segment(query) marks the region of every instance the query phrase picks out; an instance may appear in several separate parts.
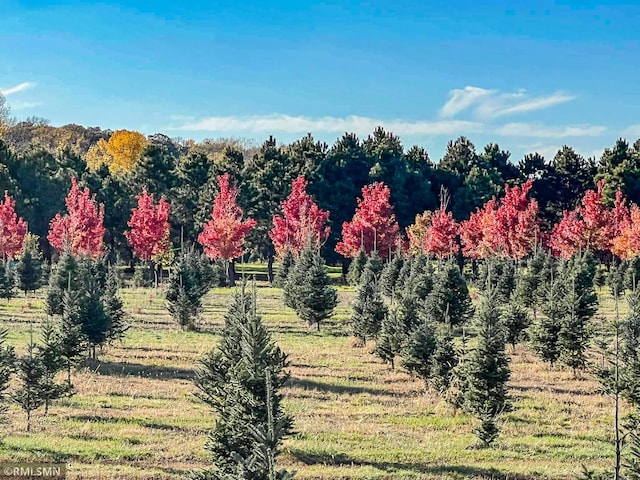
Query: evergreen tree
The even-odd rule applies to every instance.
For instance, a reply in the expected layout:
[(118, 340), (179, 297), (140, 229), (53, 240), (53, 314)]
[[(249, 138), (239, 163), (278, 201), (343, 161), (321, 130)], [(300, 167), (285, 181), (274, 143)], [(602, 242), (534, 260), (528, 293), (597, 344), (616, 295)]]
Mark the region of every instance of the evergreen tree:
[(393, 308), (382, 320), (381, 328), (376, 341), (375, 354), (385, 362), (389, 363), (392, 370), (395, 368), (395, 357), (401, 353), (405, 336), (401, 325), (400, 325), (396, 308)]
[(544, 302), (541, 309), (543, 314), (532, 327), (530, 333), (531, 346), (536, 353), (540, 356), (542, 360), (553, 366), (560, 356), (559, 334), (562, 327), (562, 323), (567, 314), (566, 296), (567, 292), (565, 286), (561, 280), (557, 279), (545, 288), (546, 293)]
[(287, 248), (284, 253), (281, 260), (280, 259), (280, 264), (274, 280), (274, 286), (283, 288), (285, 285), (288, 277), (295, 263), (295, 259), (291, 250)]
[(499, 430), (496, 422), (498, 417), (508, 406), (507, 390), (506, 384), (510, 376), (508, 361), (505, 351), (506, 336), (501, 321), (498, 303), (498, 295), (491, 290), (481, 300), (477, 316), (477, 324), (478, 340), (476, 345), (465, 360), (464, 369), (464, 409), (480, 421), (480, 425), (474, 432), (485, 447), (491, 445), (499, 435)]
[[(409, 267), (409, 271), (405, 273), (405, 280), (398, 294), (397, 314), (400, 330), (406, 338), (419, 324), (419, 311), (425, 306), (425, 301), (432, 292), (433, 286), (433, 271), (432, 266), (425, 255), (420, 254), (404, 265)], [(405, 270), (404, 266), (401, 270), (401, 276), (403, 275), (402, 270)]]
[(465, 324), (473, 315), (473, 308), (467, 285), (457, 265), (452, 262), (450, 262), (443, 266), (443, 270), (438, 276), (432, 291), (425, 306), (430, 312), (434, 321), (439, 324), (449, 324), (452, 326), (457, 326)]
[(202, 299), (213, 285), (215, 281), (213, 269), (205, 256), (196, 252), (193, 248), (187, 248), (179, 255), (170, 277), (169, 284), (166, 294), (167, 308), (174, 319), (185, 329), (194, 329), (196, 321), (202, 311)]
[(351, 261), (347, 275), (347, 281), (349, 285), (356, 286), (359, 284), (361, 276), (367, 261), (367, 256), (363, 248), (361, 248), (357, 255)]
[(526, 269), (521, 270), (517, 280), (516, 291), (516, 298), (518, 303), (527, 308), (531, 308), (533, 315), (533, 321), (537, 321), (537, 315), (540, 305), (541, 291), (544, 287), (544, 283), (543, 272), (545, 260), (545, 256), (543, 252), (539, 250), (527, 261)]
[(213, 469), (206, 471), (193, 473), (191, 479), (208, 479), (283, 480), (292, 478), (288, 472), (276, 469), (275, 464), (281, 442), (292, 431), (292, 419), (283, 411), (281, 390), (290, 375), (284, 370), (288, 364), (286, 355), (274, 344), (269, 333), (256, 313), (255, 294), (246, 293), (243, 286), (241, 293), (237, 294), (225, 318), (225, 325), (219, 345), (204, 359), (195, 379), (195, 383), (199, 390), (197, 396), (212, 408), (216, 415), (215, 427), (209, 435), (206, 447), (212, 456)]
[(0, 261), (0, 298), (5, 299), (8, 301), (15, 296), (15, 289), (16, 281), (15, 274), (11, 268), (9, 260)]
[(64, 249), (57, 263), (52, 269), (49, 280), (49, 288), (47, 294), (47, 315), (59, 315), (63, 313), (63, 308), (64, 304), (63, 300), (65, 291), (77, 289), (77, 274), (78, 266), (76, 260), (72, 255), (70, 249)]
[(431, 379), (431, 375), (433, 358), (436, 348), (436, 339), (435, 328), (429, 320), (425, 319), (422, 323), (415, 328), (408, 337), (407, 341), (402, 353), (402, 366), (412, 373), (417, 375), (427, 383)]
[(487, 291), (491, 289), (495, 290), (498, 296), (498, 300), (505, 303), (508, 302), (516, 288), (516, 274), (514, 264), (512, 260), (507, 258), (501, 258), (493, 257), (486, 260), (481, 266), (480, 271), (478, 288), (483, 291)]
[(405, 262), (401, 254), (397, 252), (385, 265), (381, 275), (380, 282), (382, 292), (387, 298), (392, 298), (396, 289), (400, 288), (401, 286), (399, 282), (400, 277), (400, 273)]
[(100, 281), (90, 260), (84, 260), (80, 266), (79, 279), (79, 321), (82, 333), (88, 347), (91, 358), (96, 359), (96, 348), (106, 343), (111, 327), (110, 319), (106, 314), (102, 296), (103, 292), (103, 286)]
[(451, 387), (454, 377), (454, 373), (459, 361), (459, 356), (454, 344), (454, 339), (449, 328), (444, 328), (436, 336), (436, 346), (432, 356), (431, 377), (431, 383), (434, 389), (442, 395)]
[(320, 254), (316, 249), (308, 248), (302, 252), (300, 260), (296, 266), (296, 269), (300, 268), (299, 265), (305, 265), (310, 264), (309, 268), (304, 271), (301, 280), (292, 287), (295, 295), (295, 309), (297, 314), (302, 320), (306, 321), (309, 327), (316, 325), (319, 332), (320, 328), (320, 323), (332, 316), (334, 310), (337, 305), (337, 294), (336, 289), (331, 286), (329, 277), (324, 268), (324, 261)]
[(19, 358), (17, 365), (18, 378), (20, 382), (19, 388), (12, 393), (12, 398), (25, 412), (27, 416), (27, 432), (31, 431), (31, 418), (32, 412), (36, 410), (45, 403), (45, 397), (43, 387), (47, 373), (41, 358), (35, 352), (36, 348), (31, 337), (25, 356)]
[(526, 338), (526, 331), (531, 324), (531, 320), (525, 308), (513, 298), (506, 306), (503, 312), (503, 322), (506, 333), (506, 340), (512, 347), (515, 351), (516, 344)]
[(41, 345), (37, 346), (37, 354), (44, 367), (45, 371), (40, 387), (41, 389), (41, 394), (45, 407), (45, 415), (48, 414), (49, 406), (52, 401), (57, 399), (69, 392), (69, 384), (60, 384), (56, 382), (56, 376), (64, 367), (64, 360), (61, 353), (60, 336), (53, 323), (48, 321), (43, 324), (41, 334)]
[(42, 259), (40, 254), (38, 251), (34, 241), (27, 240), (25, 243), (25, 248), (16, 268), (16, 274), (19, 287), (26, 295), (29, 290), (34, 292), (42, 285)]
[(104, 312), (108, 320), (109, 328), (106, 337), (107, 341), (113, 341), (122, 339), (128, 328), (126, 321), (126, 314), (124, 310), (123, 302), (119, 294), (119, 279), (116, 268), (111, 266), (108, 270), (105, 288), (102, 297), (103, 298)]
[(67, 388), (71, 390), (71, 370), (80, 355), (86, 347), (86, 340), (83, 333), (80, 315), (79, 292), (63, 291), (63, 311), (60, 323), (59, 352), (64, 362), (67, 372)]
[(626, 289), (632, 290), (636, 290), (640, 282), (640, 257), (635, 257), (630, 260), (627, 263), (624, 267), (624, 281)]
[(572, 259), (563, 270), (559, 279), (565, 286), (566, 295), (564, 296), (565, 308), (565, 314), (561, 322), (561, 326), (558, 336), (558, 341), (560, 353), (560, 360), (567, 366), (573, 369), (574, 375), (578, 369), (583, 369), (586, 364), (586, 352), (590, 339), (590, 321), (597, 311), (598, 301), (594, 286), (594, 280), (596, 265), (593, 256), (588, 252)]
[(298, 258), (291, 267), (284, 284), (283, 293), (283, 300), (285, 305), (293, 309), (297, 309), (297, 303), (298, 299), (297, 294), (297, 288), (303, 281), (306, 275), (306, 272), (312, 268), (313, 262), (313, 252), (309, 249), (304, 249)]
[(388, 310), (382, 297), (380, 281), (381, 273), (380, 267), (381, 261), (378, 255), (374, 252), (365, 265), (356, 294), (356, 298), (353, 304), (353, 310), (351, 318), (351, 325), (354, 336), (359, 339), (362, 345), (366, 344), (367, 339), (371, 339), (376, 338), (381, 328), (383, 320), (388, 313)]
[(0, 329), (0, 420), (3, 420), (3, 417), (6, 413), (8, 408), (6, 404), (6, 393), (9, 386), (10, 378), (15, 369), (15, 363), (16, 359), (13, 347), (6, 345), (5, 344), (8, 334), (8, 329)]

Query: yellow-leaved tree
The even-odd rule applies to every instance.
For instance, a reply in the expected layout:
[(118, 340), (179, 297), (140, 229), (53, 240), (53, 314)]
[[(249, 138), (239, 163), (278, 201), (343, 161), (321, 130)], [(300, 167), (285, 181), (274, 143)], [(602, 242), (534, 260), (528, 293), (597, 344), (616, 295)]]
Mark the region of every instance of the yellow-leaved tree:
[(132, 171), (140, 158), (147, 144), (147, 138), (142, 134), (136, 131), (118, 130), (111, 135), (108, 142), (102, 139), (87, 151), (86, 160), (89, 168), (95, 170), (104, 164), (108, 165), (109, 169), (112, 174), (124, 173)]

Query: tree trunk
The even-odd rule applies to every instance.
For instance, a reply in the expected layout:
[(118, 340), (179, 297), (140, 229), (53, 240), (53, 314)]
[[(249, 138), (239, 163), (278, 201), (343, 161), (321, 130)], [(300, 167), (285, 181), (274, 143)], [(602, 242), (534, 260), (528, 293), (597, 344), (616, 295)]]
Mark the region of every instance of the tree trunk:
[(30, 432), (31, 428), (31, 409), (27, 410), (27, 429), (26, 427), (27, 432)]
[(231, 260), (227, 262), (228, 266), (227, 272), (228, 280), (229, 287), (235, 287), (236, 285), (235, 260)]
[(342, 269), (341, 273), (342, 273), (341, 279), (343, 284), (346, 285), (347, 283), (347, 278), (349, 266), (350, 261), (349, 263), (348, 259), (344, 258), (341, 261), (341, 265)]
[(268, 260), (268, 279), (270, 283), (273, 283), (274, 279), (273, 267), (274, 259), (274, 255), (271, 253), (269, 253)]

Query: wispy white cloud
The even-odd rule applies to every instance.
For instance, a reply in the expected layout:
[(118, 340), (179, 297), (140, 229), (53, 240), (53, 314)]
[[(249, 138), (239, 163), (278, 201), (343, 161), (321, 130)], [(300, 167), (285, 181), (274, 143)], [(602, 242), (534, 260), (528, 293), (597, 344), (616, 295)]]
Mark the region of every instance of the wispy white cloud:
[(34, 86), (35, 86), (35, 82), (24, 82), (12, 87), (4, 89), (0, 89), (0, 94), (1, 92), (4, 96), (8, 96), (25, 90)]
[(449, 118), (468, 108), (486, 98), (496, 93), (496, 90), (489, 90), (478, 87), (467, 86), (463, 89), (454, 89), (449, 92), (449, 99), (443, 106), (440, 111), (441, 117)]
[(559, 126), (549, 126), (537, 123), (509, 123), (496, 128), (494, 133), (503, 136), (526, 137), (551, 138), (582, 137), (596, 137), (602, 135), (607, 129), (605, 126), (591, 125)]
[(11, 104), (11, 109), (14, 110), (23, 110), (32, 109), (43, 105), (43, 103), (41, 102), (16, 102)]
[(634, 139), (640, 137), (640, 124), (635, 124), (637, 125), (632, 125), (626, 128), (622, 133), (624, 136), (634, 138)]
[(525, 90), (520, 90), (510, 93), (501, 93), (496, 90), (490, 90), (472, 86), (468, 86), (463, 89), (454, 89), (449, 92), (449, 99), (440, 110), (440, 117), (451, 118), (464, 111), (470, 109), (475, 116), (484, 119), (496, 118), (502, 116), (529, 112), (547, 108), (573, 100), (575, 97), (561, 92), (535, 97), (528, 96)]
[(465, 133), (477, 133), (483, 131), (484, 127), (482, 123), (459, 120), (425, 121), (385, 120), (359, 116), (336, 117), (328, 116), (315, 118), (303, 116), (293, 116), (281, 114), (239, 117), (227, 116), (209, 117), (193, 121), (188, 121), (180, 126), (173, 128), (173, 130), (219, 132), (292, 133), (310, 132), (327, 133), (336, 133), (351, 132), (361, 135), (368, 135), (379, 125), (399, 135), (455, 135)]

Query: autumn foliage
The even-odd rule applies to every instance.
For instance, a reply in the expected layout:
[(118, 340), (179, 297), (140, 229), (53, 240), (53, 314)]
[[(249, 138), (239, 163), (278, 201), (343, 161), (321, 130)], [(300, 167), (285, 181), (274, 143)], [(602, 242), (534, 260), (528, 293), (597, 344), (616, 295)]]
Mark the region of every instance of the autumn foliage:
[[(604, 179), (597, 184), (596, 190), (590, 190), (586, 192), (580, 204), (573, 211), (564, 211), (563, 216), (559, 223), (555, 225), (551, 233), (549, 245), (557, 255), (567, 258), (578, 252), (587, 250), (600, 251), (608, 251), (614, 248), (614, 239), (619, 236), (627, 221), (626, 204), (620, 192), (616, 196), (616, 203), (613, 209), (606, 206), (603, 200)], [(624, 249), (620, 239), (615, 250)]]
[(95, 257), (102, 254), (103, 240), (105, 229), (103, 224), (104, 216), (104, 206), (96, 204), (95, 195), (92, 196), (88, 188), (80, 189), (77, 184), (76, 179), (72, 177), (72, 187), (65, 200), (68, 212), (65, 216), (59, 213), (50, 221), (50, 229), (47, 237), (52, 246), (59, 250), (69, 247), (73, 255), (86, 255)]
[(457, 252), (458, 248), (456, 237), (458, 234), (458, 225), (455, 221), (451, 213), (446, 211), (445, 205), (442, 205), (439, 210), (435, 211), (431, 216), (431, 224), (425, 233), (423, 240), (423, 248), (425, 253), (434, 255), (438, 258), (444, 258), (449, 257)]
[(533, 182), (529, 180), (521, 186), (511, 187), (505, 185), (505, 195), (499, 202), (494, 198), (470, 215), (469, 219), (461, 223), (460, 231), (464, 255), (469, 258), (486, 258), (491, 255), (496, 255), (514, 259), (520, 259), (531, 253), (540, 236), (537, 201), (528, 197)]
[(87, 165), (94, 170), (98, 169), (101, 165), (106, 164), (112, 174), (132, 171), (135, 165), (140, 158), (147, 143), (145, 136), (138, 132), (125, 130), (116, 130), (111, 136), (107, 142), (103, 139), (99, 140), (87, 153), (86, 157)]
[(278, 255), (282, 256), (287, 248), (297, 257), (304, 248), (309, 244), (317, 246), (326, 240), (330, 232), (330, 227), (326, 226), (330, 212), (320, 209), (311, 196), (306, 192), (307, 182), (303, 176), (298, 176), (292, 183), (292, 191), (285, 201), (281, 204), (282, 216), (278, 215), (274, 216), (273, 221), (274, 225), (269, 234)]
[(203, 230), (198, 237), (198, 241), (205, 249), (206, 255), (211, 259), (231, 260), (243, 254), (246, 235), (257, 223), (252, 219), (242, 220), (243, 212), (237, 203), (238, 188), (230, 186), (230, 177), (228, 173), (218, 177), (219, 187), (219, 194), (215, 197), (210, 221), (204, 225)]
[(399, 229), (390, 201), (391, 192), (388, 186), (381, 182), (376, 182), (362, 188), (362, 198), (358, 199), (355, 213), (351, 222), (344, 222), (342, 228), (342, 240), (336, 245), (336, 251), (346, 257), (354, 258), (362, 247), (367, 255), (376, 250), (384, 259), (396, 247)]
[(5, 191), (4, 201), (0, 201), (0, 259), (4, 260), (11, 259), (17, 255), (22, 251), (24, 241), (27, 231), (27, 225), (25, 221), (16, 214), (15, 207), (16, 201)]
[(135, 255), (144, 261), (150, 260), (157, 256), (165, 253), (170, 246), (167, 241), (170, 227), (168, 219), (170, 211), (170, 204), (162, 198), (156, 205), (153, 194), (149, 194), (145, 188), (142, 193), (138, 197), (138, 206), (132, 209), (132, 215), (128, 223), (130, 230), (125, 232), (125, 236), (133, 250)]

